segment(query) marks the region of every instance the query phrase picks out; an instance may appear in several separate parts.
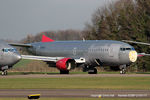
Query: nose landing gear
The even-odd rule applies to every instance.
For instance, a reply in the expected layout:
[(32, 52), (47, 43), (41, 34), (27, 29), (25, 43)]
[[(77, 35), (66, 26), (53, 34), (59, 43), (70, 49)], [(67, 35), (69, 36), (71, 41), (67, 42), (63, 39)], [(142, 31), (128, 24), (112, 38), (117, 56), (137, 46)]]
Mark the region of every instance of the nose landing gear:
[(8, 70), (2, 70), (2, 71), (1, 75), (4, 76), (6, 76), (8, 74), (7, 71)]
[(9, 73), (6, 71), (10, 68), (8, 66), (4, 66), (0, 68), (0, 71), (2, 71), (1, 75), (4, 76), (5, 76)]
[(126, 74), (126, 65), (121, 65), (120, 68), (120, 74)]

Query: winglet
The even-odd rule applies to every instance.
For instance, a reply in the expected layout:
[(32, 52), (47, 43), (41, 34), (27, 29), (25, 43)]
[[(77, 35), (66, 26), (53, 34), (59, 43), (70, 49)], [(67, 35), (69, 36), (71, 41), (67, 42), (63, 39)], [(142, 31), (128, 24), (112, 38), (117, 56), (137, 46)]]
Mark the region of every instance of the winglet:
[(42, 41), (40, 42), (54, 42), (54, 40), (53, 40), (48, 37), (44, 35), (42, 35)]

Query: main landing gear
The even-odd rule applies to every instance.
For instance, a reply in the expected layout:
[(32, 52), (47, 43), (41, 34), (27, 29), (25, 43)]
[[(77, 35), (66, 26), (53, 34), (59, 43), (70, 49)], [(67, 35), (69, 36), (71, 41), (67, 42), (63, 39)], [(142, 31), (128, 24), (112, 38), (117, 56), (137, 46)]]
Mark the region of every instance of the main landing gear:
[(88, 74), (97, 74), (97, 69), (94, 67), (90, 67), (85, 65), (83, 68), (83, 72), (88, 72)]
[(69, 74), (69, 71), (67, 70), (60, 70), (60, 74)]
[(97, 69), (95, 68), (91, 69), (89, 69), (88, 72), (88, 74), (97, 74)]

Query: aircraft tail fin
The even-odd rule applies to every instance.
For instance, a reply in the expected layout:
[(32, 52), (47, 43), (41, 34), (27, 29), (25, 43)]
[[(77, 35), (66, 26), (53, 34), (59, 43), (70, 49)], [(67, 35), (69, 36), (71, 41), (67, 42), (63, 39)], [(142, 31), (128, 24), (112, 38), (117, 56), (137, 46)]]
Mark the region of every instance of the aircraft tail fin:
[(48, 37), (44, 35), (42, 35), (42, 41), (40, 42), (54, 42), (54, 40), (53, 40)]

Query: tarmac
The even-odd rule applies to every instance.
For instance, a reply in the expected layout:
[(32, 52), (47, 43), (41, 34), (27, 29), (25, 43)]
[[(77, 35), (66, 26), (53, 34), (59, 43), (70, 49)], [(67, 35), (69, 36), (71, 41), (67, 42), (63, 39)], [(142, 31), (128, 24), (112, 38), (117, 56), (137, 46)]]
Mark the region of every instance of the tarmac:
[(58, 98), (63, 97), (68, 98), (68, 97), (87, 98), (150, 98), (150, 90), (107, 90), (91, 89), (1, 89), (0, 92), (0, 98), (5, 97), (9, 97), (13, 98), (20, 97), (24, 97), (22, 98), (29, 96), (27, 95), (36, 94), (41, 94), (41, 97), (60, 97)]
[[(12, 97), (16, 98), (17, 97), (21, 97), (25, 98), (29, 95), (34, 94), (41, 94), (41, 97), (66, 97), (64, 98), (71, 97), (77, 97), (83, 98), (81, 97), (94, 98), (150, 98), (150, 90), (115, 90), (107, 89), (109, 90), (97, 89), (0, 89), (0, 98), (5, 97)], [(148, 74), (127, 74), (123, 75), (117, 74), (99, 74), (95, 75), (81, 74), (71, 74), (67, 75), (51, 74), (53, 75), (45, 74), (40, 74), (36, 75), (30, 74), (32, 75), (16, 75), (0, 76), (0, 78), (44, 78), (42, 77), (46, 78), (69, 77), (150, 77), (150, 75)]]

